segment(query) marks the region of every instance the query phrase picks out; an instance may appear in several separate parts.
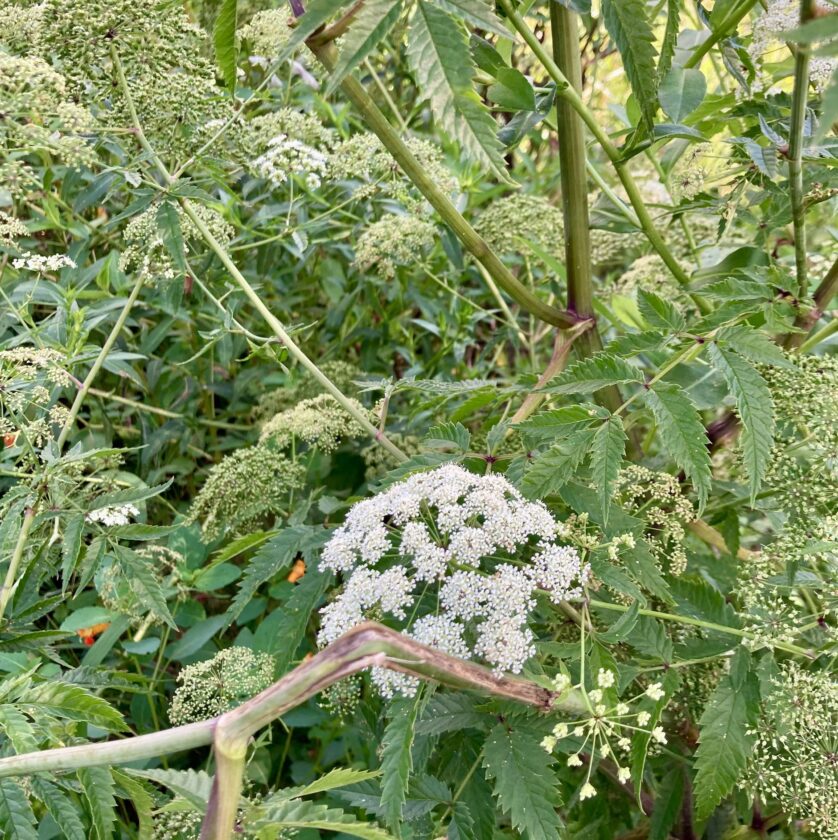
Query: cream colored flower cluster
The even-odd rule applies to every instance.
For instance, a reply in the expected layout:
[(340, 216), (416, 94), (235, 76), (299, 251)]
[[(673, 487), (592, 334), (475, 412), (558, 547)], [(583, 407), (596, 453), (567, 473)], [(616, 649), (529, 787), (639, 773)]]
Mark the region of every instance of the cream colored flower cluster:
[[(579, 597), (590, 573), (575, 549), (554, 542), (563, 529), (542, 503), (527, 501), (502, 475), (476, 475), (455, 464), (412, 475), (373, 497), (355, 504), (323, 550), (320, 567), (346, 574), (345, 586), (321, 612), (320, 644), (326, 644), (370, 617), (390, 618), (410, 636), (460, 658), (478, 657), (500, 671), (520, 672), (534, 652), (534, 635), (528, 624), (537, 589), (545, 592), (554, 603)], [(416, 685), (412, 679), (375, 669), (372, 677), (383, 695), (412, 692)]]

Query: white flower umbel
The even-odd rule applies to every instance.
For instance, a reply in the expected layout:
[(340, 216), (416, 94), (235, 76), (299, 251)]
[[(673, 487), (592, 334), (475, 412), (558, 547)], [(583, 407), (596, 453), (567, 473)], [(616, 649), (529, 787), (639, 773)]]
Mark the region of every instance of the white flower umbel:
[(139, 511), (137, 507), (132, 504), (106, 506), (89, 512), (85, 517), (88, 522), (101, 524), (108, 527), (125, 525), (129, 524), (131, 519), (139, 515)]
[[(460, 658), (479, 657), (499, 671), (519, 672), (534, 653), (534, 635), (528, 624), (536, 590), (544, 590), (555, 603), (580, 596), (590, 573), (575, 549), (555, 543), (563, 528), (542, 503), (527, 500), (501, 475), (476, 476), (458, 465), (446, 465), (412, 476), (353, 506), (322, 552), (320, 567), (348, 575), (345, 586), (323, 610), (319, 642), (325, 645), (368, 618), (396, 619), (398, 628), (417, 639)], [(383, 694), (408, 693), (416, 686), (410, 679), (376, 672), (373, 677)]]
[(319, 187), (328, 170), (328, 157), (320, 151), (301, 141), (283, 134), (279, 134), (268, 141), (266, 151), (253, 161), (253, 169), (276, 187), (282, 186), (292, 175), (302, 176), (309, 188), (314, 189)]
[(58, 271), (65, 267), (76, 268), (76, 263), (69, 257), (65, 255), (52, 255), (46, 256), (33, 254), (27, 251), (23, 256), (12, 261), (13, 267), (17, 269), (24, 269), (38, 273), (44, 273), (50, 271)]

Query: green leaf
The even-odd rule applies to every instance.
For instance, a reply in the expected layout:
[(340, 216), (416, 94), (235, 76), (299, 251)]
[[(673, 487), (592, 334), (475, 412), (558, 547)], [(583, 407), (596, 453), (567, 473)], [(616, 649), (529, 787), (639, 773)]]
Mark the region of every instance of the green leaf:
[(525, 495), (534, 499), (540, 499), (557, 492), (571, 479), (586, 456), (594, 439), (595, 431), (591, 429), (582, 429), (575, 432), (546, 451), (539, 455), (523, 476), (521, 488)]
[(278, 64), (285, 62), (293, 55), (306, 40), (346, 4), (344, 0), (312, 0), (305, 5), (305, 12), (296, 22), (287, 41), (277, 57), (276, 62)]
[(661, 81), (659, 95), (661, 107), (674, 123), (680, 123), (702, 103), (707, 91), (706, 79), (701, 71), (695, 68), (687, 69), (677, 66), (671, 68), (665, 78)]
[(290, 568), (295, 558), (300, 554), (307, 563), (313, 559), (314, 555), (325, 543), (331, 534), (331, 530), (307, 525), (288, 527), (264, 544), (250, 560), (245, 569), (236, 594), (227, 612), (228, 623), (232, 623), (250, 602), (261, 585)]
[(113, 731), (122, 731), (126, 728), (121, 714), (104, 699), (93, 694), (87, 689), (79, 685), (58, 681), (48, 681), (30, 687), (20, 701), (20, 705), (30, 705), (63, 719), (88, 722), (96, 726)]
[[(180, 217), (176, 205), (170, 201), (164, 201), (159, 205), (156, 215), (156, 224), (162, 238), (164, 247), (179, 270), (184, 273), (187, 271), (185, 256), (185, 246), (181, 226)], [(225, 5), (231, 0), (224, 0)], [(235, 0), (232, 1), (235, 7)]]
[(530, 112), (536, 110), (536, 100), (534, 91), (531, 84), (520, 71), (507, 67), (502, 67), (496, 71), (497, 82), (489, 86), (486, 97), (502, 110), (511, 112), (526, 111)]
[[(541, 412), (532, 416), (526, 420), (512, 427), (526, 434), (528, 438), (535, 440), (550, 440), (565, 435), (580, 424), (590, 424), (592, 420), (598, 416), (602, 417), (602, 409), (591, 404), (576, 404)], [(603, 413), (607, 416), (607, 410)]]
[(359, 821), (355, 816), (340, 809), (329, 807), (321, 803), (305, 800), (284, 800), (271, 797), (247, 813), (248, 824), (261, 836), (267, 836), (266, 829), (313, 829), (339, 833), (368, 840), (392, 840), (393, 835), (374, 824)]
[(382, 756), (381, 767), (383, 774), (381, 790), (381, 804), (386, 822), (397, 837), (401, 837), (401, 827), (402, 811), (407, 795), (409, 777), (412, 769), (412, 747), (415, 734), (415, 728), (421, 705), (422, 692), (420, 688), (415, 698), (403, 698), (395, 700), (391, 703), (389, 717), (382, 740)]
[(671, 664), (673, 660), (673, 644), (666, 632), (662, 623), (648, 616), (640, 616), (633, 629), (629, 632), (628, 640), (631, 645), (641, 653), (659, 660), (665, 664)]
[(635, 600), (626, 612), (622, 613), (616, 621), (610, 626), (608, 630), (597, 634), (596, 638), (600, 641), (610, 645), (625, 640), (631, 632), (638, 621), (640, 604)]
[(112, 776), (117, 785), (117, 794), (119, 798), (128, 800), (136, 814), (139, 825), (138, 838), (153, 838), (153, 812), (155, 808), (155, 803), (152, 793), (152, 787), (128, 776), (125, 772), (111, 769)]
[(686, 320), (675, 304), (651, 292), (639, 289), (637, 295), (638, 308), (645, 321), (652, 327), (677, 332), (683, 331), (686, 326)]
[(678, 465), (692, 481), (699, 499), (699, 507), (704, 508), (711, 488), (711, 466), (708, 437), (699, 413), (687, 392), (674, 383), (658, 382), (645, 391), (645, 398), (655, 418), (662, 443)]
[(59, 787), (46, 779), (39, 776), (32, 776), (30, 782), (34, 795), (44, 804), (49, 813), (61, 828), (62, 836), (66, 840), (88, 840), (88, 836), (83, 823), (81, 812), (73, 800)]
[(490, 3), (485, 0), (434, 0), (434, 3), (455, 16), (462, 19), (476, 28), (497, 34), (501, 37), (507, 38), (511, 37), (509, 31), (499, 19), (493, 11), (494, 3)]
[(469, 808), (465, 802), (458, 801), (453, 803), (450, 822), (447, 831), (447, 836), (448, 840), (480, 840), (475, 832), (475, 824)]
[(684, 787), (684, 773), (676, 769), (665, 774), (655, 798), (655, 806), (651, 816), (649, 828), (649, 840), (667, 840), (670, 836), (670, 830), (675, 824), (681, 812)]
[(35, 817), (30, 805), (26, 794), (17, 780), (12, 778), (1, 778), (0, 783), (0, 833), (5, 840), (38, 840), (38, 836), (35, 826)]
[(658, 79), (660, 80), (666, 77), (672, 65), (672, 61), (675, 51), (680, 30), (680, 18), (682, 7), (682, 0), (666, 0), (667, 19), (658, 66)]
[(310, 564), (308, 570), (282, 607), (279, 621), (271, 627), (271, 638), (268, 644), (260, 644), (259, 648), (274, 655), (277, 676), (283, 674), (288, 670), (303, 639), (311, 616), (333, 579), (331, 572), (321, 570)]
[(155, 782), (170, 790), (176, 795), (193, 805), (197, 810), (204, 811), (210, 796), (212, 784), (212, 777), (202, 770), (171, 770), (163, 769), (137, 770), (129, 768), (125, 772), (133, 776)]
[(113, 828), (116, 821), (116, 801), (114, 793), (114, 783), (109, 769), (102, 767), (91, 767), (77, 770), (77, 774), (87, 805), (87, 809), (94, 836), (100, 840), (109, 840), (113, 835)]
[(755, 503), (773, 449), (775, 424), (772, 397), (767, 383), (749, 361), (723, 345), (713, 342), (709, 348), (710, 362), (723, 376), (735, 400), (737, 413), (742, 421), (743, 429), (741, 437), (743, 461), (748, 474), (751, 504)]
[(334, 768), (314, 781), (295, 792), (294, 797), (300, 797), (331, 790), (375, 778), (381, 775), (381, 770), (366, 771), (349, 768)]
[(161, 584), (151, 568), (151, 560), (121, 545), (115, 545), (114, 550), (116, 559), (126, 576), (132, 581), (132, 585), (141, 597), (144, 604), (152, 614), (173, 628), (175, 624), (166, 602), (166, 597)]
[(441, 128), (447, 132), (458, 142), (465, 157), (471, 161), (487, 167), (501, 180), (508, 181), (502, 145), (498, 139), (496, 123), (471, 86), (475, 68), (470, 54), (467, 33), (461, 24), (445, 11), (425, 0), (418, 0), (411, 24), (408, 47), (408, 57), (420, 91), (429, 101), (433, 112)]
[(619, 50), (631, 88), (640, 108), (642, 121), (647, 131), (651, 133), (658, 107), (657, 86), (656, 50), (654, 44), (654, 35), (648, 19), (645, 0), (602, 0), (602, 13), (606, 29)]
[(5, 735), (17, 754), (32, 752), (38, 750), (38, 744), (33, 727), (17, 706), (10, 704), (2, 704), (0, 708), (0, 729)]
[(832, 77), (828, 85), (821, 95), (821, 108), (820, 121), (814, 138), (814, 142), (821, 143), (838, 117), (838, 68), (833, 73)]
[(743, 324), (721, 328), (717, 334), (717, 341), (726, 344), (738, 353), (756, 364), (763, 364), (789, 368), (795, 368), (793, 364), (779, 346), (765, 333), (753, 327)]
[(473, 699), (466, 694), (454, 693), (439, 693), (428, 702), (415, 728), (416, 733), (420, 735), (437, 735), (471, 728), (480, 729), (485, 729), (487, 716), (475, 710)]
[(423, 440), (423, 443), (430, 448), (445, 451), (454, 451), (462, 454), (468, 451), (471, 439), (469, 431), (460, 422), (446, 422), (433, 426)]
[(595, 356), (576, 362), (552, 381), (550, 385), (540, 390), (549, 393), (591, 393), (611, 385), (626, 383), (643, 383), (642, 371), (619, 357), (608, 353), (600, 353)]
[(237, 0), (223, 0), (214, 26), (213, 37), (216, 59), (226, 85), (231, 90), (235, 90), (237, 65), (236, 35), (237, 19)]
[(330, 77), (327, 93), (334, 91), (345, 76), (361, 64), (388, 34), (398, 19), (402, 10), (402, 0), (367, 0), (362, 6), (343, 39), (339, 59)]
[(64, 535), (62, 545), (62, 568), (61, 572), (62, 582), (62, 590), (66, 590), (67, 585), (75, 569), (82, 551), (82, 537), (84, 526), (84, 517), (82, 513), (68, 515), (64, 529)]
[(593, 482), (599, 496), (603, 519), (606, 526), (611, 506), (613, 490), (625, 453), (626, 435), (622, 420), (618, 415), (612, 415), (596, 432), (593, 438), (590, 465)]
[(504, 814), (509, 814), (513, 827), (520, 832), (526, 832), (527, 840), (559, 840), (563, 824), (556, 809), (561, 805), (558, 780), (552, 766), (554, 758), (541, 747), (539, 739), (530, 732), (519, 728), (512, 729), (505, 723), (499, 723), (489, 734), (484, 746), (483, 762), (488, 778), (494, 782), (494, 793)]
[(756, 724), (759, 706), (759, 690), (755, 675), (750, 675), (739, 692), (734, 689), (726, 674), (722, 678), (708, 701), (700, 720), (699, 744), (695, 756), (695, 774), (694, 787), (696, 817), (702, 821), (706, 820), (723, 798), (733, 791), (745, 768), (754, 745), (754, 736), (749, 734), (747, 730)]

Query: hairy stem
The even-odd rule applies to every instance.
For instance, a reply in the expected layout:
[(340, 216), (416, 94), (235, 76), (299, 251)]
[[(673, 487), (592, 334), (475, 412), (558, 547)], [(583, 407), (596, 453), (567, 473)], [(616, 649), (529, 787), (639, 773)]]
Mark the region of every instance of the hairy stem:
[[(794, 239), (796, 274), (801, 298), (806, 296), (808, 289), (806, 236), (805, 219), (805, 200), (802, 158), (809, 79), (810, 49), (809, 45), (801, 44), (796, 51), (788, 152), (788, 162), (790, 193)], [(800, 24), (806, 23), (812, 16), (814, 4), (813, 0), (801, 0), (800, 9)]]
[[(593, 294), (585, 139), (583, 122), (566, 98), (559, 97), (556, 104), (564, 226), (569, 311), (593, 318)], [(581, 93), (582, 77), (577, 16), (559, 2), (551, 2), (550, 7), (551, 31), (555, 63), (576, 93)], [(579, 355), (584, 358), (602, 349), (602, 343), (598, 328), (594, 327), (578, 338), (576, 345)], [(613, 412), (622, 402), (622, 398), (616, 385), (597, 393), (598, 400)]]
[[(613, 165), (624, 188), (641, 227), (648, 240), (680, 285), (687, 287), (690, 282), (689, 276), (672, 253), (652, 220), (636, 182), (627, 167), (627, 163), (604, 129), (599, 124), (595, 116), (520, 15), (513, 6), (511, 0), (500, 0), (500, 4), (512, 24), (526, 42), (556, 85), (558, 97), (566, 101), (586, 125)], [(698, 297), (692, 296), (694, 301), (702, 312), (710, 311), (708, 305)]]
[[(357, 109), (366, 124), (380, 140), (406, 175), (455, 234), (467, 251), (476, 258), (496, 284), (524, 309), (544, 322), (566, 329), (583, 319), (545, 303), (524, 286), (459, 212), (446, 194), (432, 179), (360, 83), (353, 76), (347, 76), (340, 82), (340, 89)], [(336, 52), (334, 45), (310, 44), (310, 48), (328, 71), (334, 69)]]
[[(372, 424), (364, 411), (359, 409), (320, 369), (293, 340), (280, 321), (270, 310), (233, 262), (223, 245), (217, 240), (186, 198), (179, 196), (178, 200), (184, 212), (190, 219), (206, 243), (215, 254), (288, 352), (377, 442), (399, 461), (407, 461), (407, 456)], [(112, 44), (111, 54), (118, 81), (122, 89), (138, 141), (151, 159), (167, 187), (171, 188), (174, 184), (173, 177), (148, 140), (141, 125), (119, 55)]]

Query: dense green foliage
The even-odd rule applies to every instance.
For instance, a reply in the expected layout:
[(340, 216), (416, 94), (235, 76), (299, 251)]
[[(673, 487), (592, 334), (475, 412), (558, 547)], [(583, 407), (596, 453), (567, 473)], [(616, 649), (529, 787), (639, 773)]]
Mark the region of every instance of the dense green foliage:
[[(837, 292), (838, 10), (831, 1), (560, 0), (516, 6), (515, 0), (314, 0), (267, 8), (251, 0), (0, 0), (0, 835), (20, 839), (344, 837), (467, 840), (585, 838), (838, 838), (838, 493), (838, 321), (830, 310)], [(376, 650), (354, 674), (339, 640), (363, 621), (377, 621), (455, 659)], [(241, 705), (305, 663), (276, 705)], [(467, 673), (487, 691), (464, 689), (463, 658), (485, 667)], [(164, 732), (140, 759), (130, 745)], [(199, 723), (239, 708), (217, 728)]]

